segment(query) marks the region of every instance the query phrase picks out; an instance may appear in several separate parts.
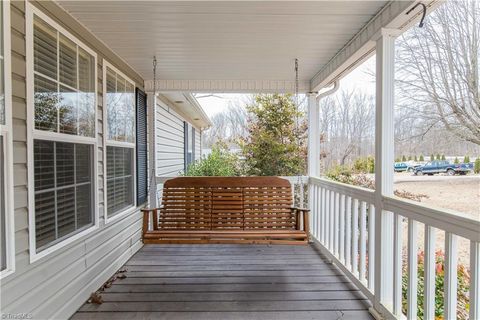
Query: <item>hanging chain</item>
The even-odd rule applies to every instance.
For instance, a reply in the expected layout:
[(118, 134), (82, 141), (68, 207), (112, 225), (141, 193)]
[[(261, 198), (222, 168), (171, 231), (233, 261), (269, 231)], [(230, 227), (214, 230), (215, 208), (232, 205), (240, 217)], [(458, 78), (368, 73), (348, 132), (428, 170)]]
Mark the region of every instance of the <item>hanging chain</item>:
[[(153, 100), (152, 100), (154, 104), (156, 104), (156, 93), (157, 95), (156, 86), (156, 73), (157, 63), (156, 56), (154, 56), (153, 59)], [(157, 188), (156, 178), (155, 173), (155, 163), (152, 167), (151, 172), (150, 187), (148, 191), (148, 194), (150, 194), (151, 189)], [(161, 199), (160, 194), (157, 189), (156, 191), (157, 205), (161, 203)], [(153, 110), (155, 113), (156, 105), (153, 106)], [(156, 147), (155, 145), (154, 148)]]
[[(299, 105), (299, 61), (296, 57), (295, 62), (295, 93), (296, 117), (296, 128), (295, 132), (297, 143), (298, 150), (301, 150), (300, 131), (300, 121), (299, 112), (300, 114)], [(304, 202), (304, 188), (302, 178), (302, 172), (299, 167), (297, 174), (297, 185), (299, 189), (299, 207), (303, 208)]]

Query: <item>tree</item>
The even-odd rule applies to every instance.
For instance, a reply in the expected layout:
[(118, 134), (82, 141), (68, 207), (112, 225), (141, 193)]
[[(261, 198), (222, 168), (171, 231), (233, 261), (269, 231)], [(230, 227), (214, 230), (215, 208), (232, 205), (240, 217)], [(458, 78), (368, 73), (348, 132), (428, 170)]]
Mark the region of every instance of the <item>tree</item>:
[(403, 162), (407, 161), (407, 159), (405, 155), (402, 155), (402, 160)]
[(408, 109), (412, 123), (416, 124), (418, 130), (417, 135), (424, 135), (432, 130), (439, 129), (447, 130), (464, 141), (468, 141), (480, 145), (480, 91), (479, 87), (480, 25), (480, 1), (472, 0), (462, 0), (460, 1), (448, 1), (430, 14), (424, 28), (413, 28), (398, 38), (397, 43), (397, 55), (396, 59), (398, 68), (397, 77), (399, 92), (399, 101), (403, 108)]
[(468, 155), (465, 155), (463, 162), (464, 163), (470, 163), (470, 159)]
[(480, 157), (477, 157), (475, 161), (474, 168), (474, 173), (478, 174), (479, 172), (480, 174)]
[(419, 160), (419, 161), (423, 162), (421, 161), (424, 161), (424, 156), (422, 155), (420, 155)]
[(345, 90), (341, 90), (333, 95), (325, 98), (320, 101), (320, 121), (321, 143), (321, 150), (325, 157), (322, 164), (328, 169), (337, 164), (351, 164), (355, 158), (368, 156), (374, 153), (374, 98), (360, 91)]
[(240, 145), (246, 164), (249, 175), (275, 176), (304, 174), (306, 169), (306, 132), (307, 126), (304, 113), (298, 110), (291, 94), (261, 94), (254, 97), (254, 101), (251, 105), (247, 106), (248, 116), (248, 136), (240, 141)]
[(436, 160), (441, 160), (441, 157), (439, 153), (437, 153), (436, 156)]
[(414, 159), (414, 161), (417, 162), (418, 160), (417, 156), (415, 154)]
[(444, 154), (442, 154), (441, 159), (442, 160), (446, 160), (446, 158)]
[(454, 164), (459, 164), (459, 160), (458, 157), (455, 157), (454, 162)]
[(431, 154), (430, 157), (430, 161), (436, 160), (435, 159), (435, 158), (433, 154)]

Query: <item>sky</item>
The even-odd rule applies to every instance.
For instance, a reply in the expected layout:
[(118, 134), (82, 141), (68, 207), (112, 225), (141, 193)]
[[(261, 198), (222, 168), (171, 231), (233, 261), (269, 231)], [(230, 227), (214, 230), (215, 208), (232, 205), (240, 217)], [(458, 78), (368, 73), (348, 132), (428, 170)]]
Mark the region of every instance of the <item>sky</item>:
[[(373, 56), (342, 79), (340, 81), (340, 89), (355, 90), (360, 90), (366, 93), (375, 94), (375, 84), (372, 80), (372, 77), (367, 72), (375, 69), (375, 56)], [(210, 118), (211, 117), (221, 112), (231, 104), (236, 105), (246, 104), (247, 94), (216, 94), (212, 96), (200, 98), (197, 98), (200, 104)]]

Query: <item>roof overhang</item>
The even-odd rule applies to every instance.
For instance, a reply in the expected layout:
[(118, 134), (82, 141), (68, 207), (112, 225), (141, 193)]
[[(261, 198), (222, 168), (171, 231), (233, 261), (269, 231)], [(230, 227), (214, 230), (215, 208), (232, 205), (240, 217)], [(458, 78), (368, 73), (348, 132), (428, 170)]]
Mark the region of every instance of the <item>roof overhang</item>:
[(205, 129), (211, 126), (213, 124), (209, 118), (194, 96), (190, 93), (178, 92), (162, 92), (158, 94), (158, 98), (170, 107), (172, 108), (186, 120), (192, 124), (196, 127), (201, 129)]
[[(351, 66), (364, 60), (373, 53), (378, 36), (384, 28), (403, 28), (417, 18), (419, 11), (406, 16), (406, 11), (414, 5), (416, 1), (238, 1), (71, 1), (65, 0), (58, 3), (108, 46), (145, 79), (145, 90), (153, 91), (152, 61), (154, 56), (158, 59), (156, 89), (163, 92), (230, 92), (235, 93), (250, 92), (293, 92), (295, 86), (294, 61), (296, 57), (300, 60), (299, 88), (301, 92), (317, 91), (346, 74)], [(426, 4), (431, 8), (434, 1), (426, 0)]]

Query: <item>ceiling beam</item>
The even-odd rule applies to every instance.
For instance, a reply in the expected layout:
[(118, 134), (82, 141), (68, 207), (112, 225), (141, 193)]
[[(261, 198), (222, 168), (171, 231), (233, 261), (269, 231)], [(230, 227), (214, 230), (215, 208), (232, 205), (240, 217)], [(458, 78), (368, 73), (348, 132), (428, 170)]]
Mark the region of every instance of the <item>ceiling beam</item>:
[[(156, 92), (183, 92), (206, 93), (294, 93), (295, 89), (295, 81), (291, 80), (165, 80), (156, 80)], [(299, 81), (299, 92), (304, 93), (309, 91), (310, 83), (309, 81)], [(145, 80), (145, 90), (148, 92), (152, 92), (154, 87), (153, 84), (153, 80)], [(235, 67), (233, 63), (231, 68)]]

